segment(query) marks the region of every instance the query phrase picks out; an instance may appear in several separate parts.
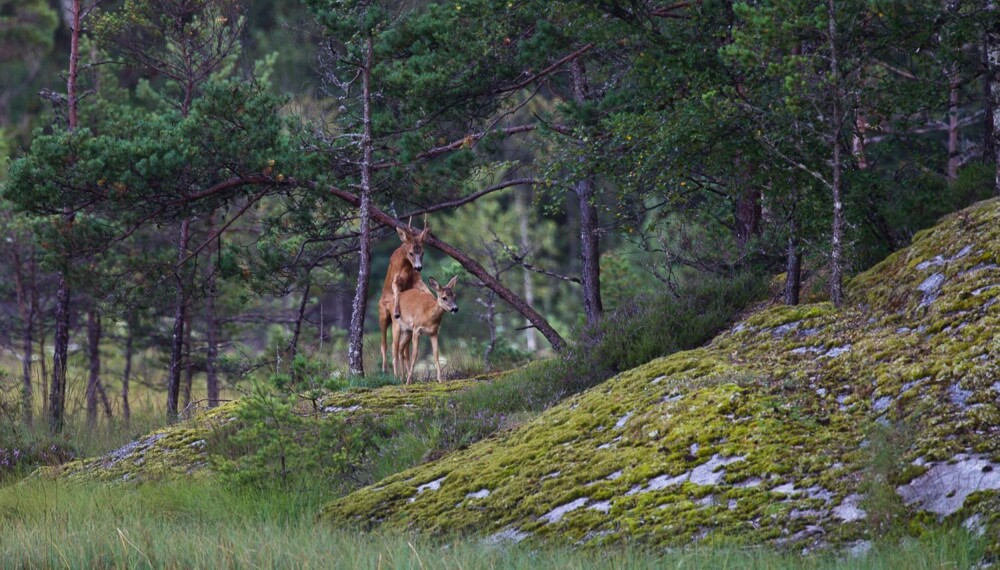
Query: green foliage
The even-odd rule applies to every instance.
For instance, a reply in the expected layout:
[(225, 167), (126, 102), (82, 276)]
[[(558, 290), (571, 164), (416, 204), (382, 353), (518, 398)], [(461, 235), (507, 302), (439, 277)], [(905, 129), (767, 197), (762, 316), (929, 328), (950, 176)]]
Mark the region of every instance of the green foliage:
[(233, 484), (260, 487), (274, 486), (287, 488), (324, 482), (332, 485), (337, 477), (344, 472), (354, 458), (358, 436), (344, 420), (336, 416), (327, 416), (297, 410), (298, 396), (288, 389), (294, 385), (288, 376), (271, 376), (271, 383), (255, 382), (251, 393), (242, 399), (237, 411), (238, 430), (213, 447), (212, 461), (223, 480)]

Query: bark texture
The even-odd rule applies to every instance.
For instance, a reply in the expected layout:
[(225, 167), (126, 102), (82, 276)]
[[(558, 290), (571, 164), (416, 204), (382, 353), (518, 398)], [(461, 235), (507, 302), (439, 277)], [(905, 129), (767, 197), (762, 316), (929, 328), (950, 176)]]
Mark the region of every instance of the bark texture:
[(365, 58), (361, 71), (363, 94), (363, 130), (361, 142), (362, 149), (361, 184), (359, 211), (359, 267), (357, 284), (352, 305), (352, 315), (349, 336), (349, 370), (352, 375), (364, 376), (363, 355), (363, 342), (365, 318), (368, 298), (368, 285), (371, 267), (371, 247), (370, 224), (372, 204), (372, 181), (373, 149), (371, 115), (371, 95), (370, 74), (373, 61), (373, 42), (370, 36), (366, 43)]
[(178, 417), (178, 404), (180, 393), (184, 336), (185, 311), (187, 299), (182, 270), (182, 263), (186, 256), (189, 236), (190, 220), (185, 218), (181, 223), (178, 241), (178, 265), (176, 269), (176, 284), (174, 318), (171, 352), (171, 357), (167, 391), (167, 416), (169, 421), (176, 421)]

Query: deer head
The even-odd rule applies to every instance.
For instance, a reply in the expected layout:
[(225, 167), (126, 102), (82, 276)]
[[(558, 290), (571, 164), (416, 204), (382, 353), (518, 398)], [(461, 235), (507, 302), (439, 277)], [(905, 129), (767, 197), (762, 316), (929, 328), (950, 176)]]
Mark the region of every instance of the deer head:
[(447, 312), (458, 313), (458, 307), (455, 301), (455, 297), (454, 288), (457, 282), (457, 276), (452, 278), (443, 288), (434, 278), (429, 278), (428, 282), (437, 295), (437, 303), (440, 308)]
[(404, 246), (407, 260), (409, 261), (416, 271), (422, 270), (423, 243), (430, 233), (430, 228), (426, 224), (426, 215), (424, 221), (424, 229), (418, 233), (413, 230), (412, 226), (405, 228), (397, 228), (397, 232)]

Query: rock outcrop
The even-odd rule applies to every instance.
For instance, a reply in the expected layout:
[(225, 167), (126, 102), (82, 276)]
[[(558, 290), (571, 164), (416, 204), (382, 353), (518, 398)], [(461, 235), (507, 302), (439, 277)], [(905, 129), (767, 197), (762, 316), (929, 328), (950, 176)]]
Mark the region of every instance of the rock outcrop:
[(328, 506), (323, 517), (338, 524), (393, 527), (443, 533), (477, 533), (492, 541), (517, 541), (531, 537), (585, 545), (628, 541), (667, 546), (713, 541), (807, 547), (855, 544), (886, 524), (929, 525), (945, 518), (960, 519), (976, 531), (998, 526), (1000, 451), (1000, 203), (992, 200), (955, 214), (914, 238), (913, 244), (848, 283), (849, 303), (839, 310), (827, 303), (791, 307), (775, 306), (753, 314), (704, 347), (652, 361), (559, 404), (527, 424), (360, 490)]

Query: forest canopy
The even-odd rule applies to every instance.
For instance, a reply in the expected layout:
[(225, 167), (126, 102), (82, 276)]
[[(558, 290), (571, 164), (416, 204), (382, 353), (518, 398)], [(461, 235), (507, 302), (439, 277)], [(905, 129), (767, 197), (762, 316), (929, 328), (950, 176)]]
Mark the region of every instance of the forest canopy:
[[(481, 371), (567, 350), (599, 335), (606, 313), (631, 310), (705, 279), (779, 274), (781, 302), (823, 298), (843, 305), (845, 278), (874, 264), (942, 215), (999, 192), (1000, 17), (993, 3), (841, 1), (688, 2), (481, 0), (395, 2), (372, 0), (130, 0), (0, 1), (0, 233), (0, 341), (11, 376), (0, 376), (28, 423), (42, 410), (52, 429), (61, 430), (69, 407), (77, 405), (90, 423), (115, 408), (128, 420), (130, 377), (166, 394), (166, 416), (174, 420), (193, 402), (192, 384), (204, 385), (207, 406), (218, 405), (227, 386), (264, 367), (295, 376), (318, 361), (336, 377), (376, 375), (380, 286), (403, 234), (429, 228), (422, 274), (444, 284), (457, 276), (461, 314), (445, 316), (445, 354), (456, 371), (464, 358)], [(84, 402), (70, 403), (67, 385), (85, 383)]]

